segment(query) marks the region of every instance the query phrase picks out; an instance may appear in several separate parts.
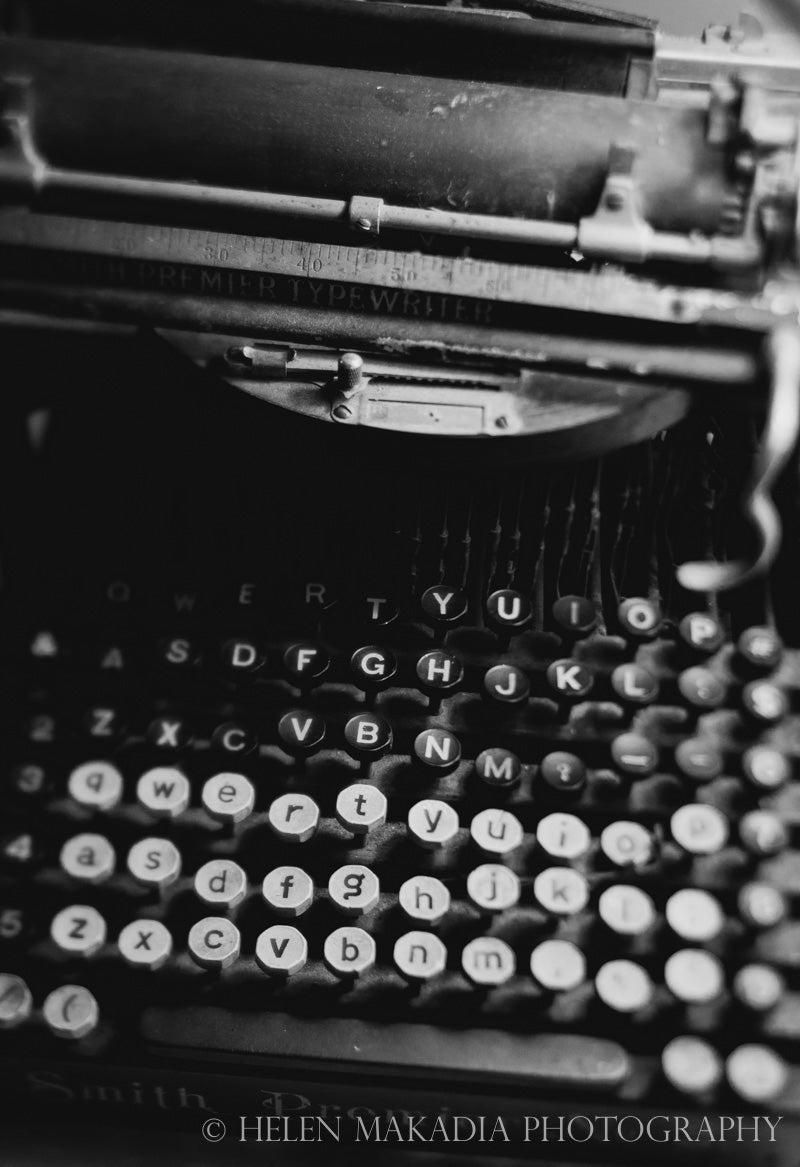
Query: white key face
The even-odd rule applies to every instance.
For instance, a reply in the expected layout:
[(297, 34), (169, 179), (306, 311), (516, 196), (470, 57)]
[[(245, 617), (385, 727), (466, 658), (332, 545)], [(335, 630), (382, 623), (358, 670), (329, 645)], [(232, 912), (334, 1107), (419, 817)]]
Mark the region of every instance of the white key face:
[(771, 966), (753, 963), (742, 967), (736, 974), (733, 984), (733, 990), (736, 997), (749, 1008), (761, 1012), (767, 1011), (773, 1008), (781, 998), (785, 990), (785, 981)]
[(746, 849), (757, 855), (773, 855), (788, 845), (788, 833), (781, 819), (773, 813), (763, 810), (754, 810), (744, 814), (739, 822), (739, 836)]
[(75, 836), (65, 843), (60, 854), (60, 863), (62, 868), (71, 878), (90, 883), (98, 883), (107, 879), (113, 874), (116, 863), (115, 851), (107, 838), (101, 835), (87, 833)]
[(607, 926), (617, 933), (627, 935), (635, 935), (644, 933), (654, 925), (656, 918), (655, 906), (650, 896), (637, 887), (624, 885), (613, 885), (605, 890), (599, 898), (598, 909), (600, 916)]
[(586, 825), (576, 816), (565, 813), (551, 813), (541, 820), (536, 829), (536, 838), (543, 850), (552, 857), (573, 860), (586, 853), (591, 845), (591, 835)]
[(94, 907), (83, 905), (72, 905), (61, 910), (52, 920), (50, 931), (51, 937), (60, 950), (67, 953), (88, 957), (95, 955), (102, 947), (106, 939), (106, 926), (104, 918)]
[(673, 838), (686, 851), (693, 854), (710, 854), (721, 850), (728, 840), (729, 830), (727, 819), (715, 808), (704, 804), (688, 804), (676, 810), (672, 816), (670, 825)]
[(478, 937), (466, 945), (462, 953), (462, 967), (465, 974), (475, 985), (486, 986), (495, 986), (503, 984), (514, 975), (516, 967), (515, 955), (510, 946), (500, 939), (492, 937)]
[(129, 965), (140, 968), (147, 968), (154, 971), (164, 966), (172, 951), (173, 942), (171, 933), (165, 925), (157, 920), (142, 919), (130, 923), (123, 928), (117, 942), (120, 954)]
[(378, 877), (369, 869), (361, 865), (351, 864), (340, 868), (331, 875), (328, 886), (328, 891), (334, 905), (345, 914), (355, 916), (368, 912), (379, 902), (380, 888)]
[(687, 1035), (674, 1038), (662, 1051), (662, 1067), (666, 1078), (675, 1088), (688, 1095), (701, 1095), (714, 1088), (719, 1082), (722, 1076), (722, 1062), (716, 1051), (706, 1042), (696, 1037)]
[(181, 854), (170, 840), (154, 837), (150, 837), (139, 841), (132, 846), (127, 856), (127, 866), (132, 876), (143, 885), (155, 888), (166, 888), (178, 879), (181, 869)]
[(601, 1000), (611, 1008), (619, 1012), (634, 1013), (648, 1005), (653, 995), (653, 985), (646, 971), (640, 966), (629, 960), (622, 959), (608, 962), (599, 969), (595, 979), (596, 991)]
[(337, 976), (344, 978), (353, 978), (361, 975), (374, 965), (376, 958), (376, 946), (373, 938), (362, 929), (352, 926), (346, 926), (335, 930), (325, 939), (323, 955), (326, 966)]
[(470, 873), (467, 879), (467, 891), (470, 898), (475, 905), (485, 911), (502, 911), (513, 906), (518, 902), (520, 894), (520, 881), (516, 874), (508, 868), (499, 864), (486, 864), (477, 868)]
[(203, 865), (195, 874), (194, 883), (195, 892), (204, 903), (232, 911), (244, 900), (247, 892), (247, 877), (242, 868), (230, 859), (214, 859)]
[(287, 978), (300, 971), (306, 963), (308, 955), (307, 941), (301, 932), (289, 925), (279, 924), (270, 927), (261, 933), (256, 941), (255, 958), (260, 968), (270, 976)]
[(686, 940), (701, 942), (711, 940), (721, 932), (725, 921), (722, 909), (718, 901), (708, 893), (701, 889), (687, 888), (674, 893), (666, 903), (665, 914), (668, 923), (674, 932)]
[(158, 817), (176, 817), (186, 810), (190, 802), (191, 792), (188, 780), (181, 771), (170, 767), (158, 767), (144, 773), (137, 782), (137, 801), (152, 815)]
[(385, 823), (387, 814), (387, 801), (382, 791), (366, 784), (354, 784), (342, 790), (337, 797), (335, 815), (342, 826), (356, 834), (363, 835)]
[(207, 917), (194, 924), (189, 933), (187, 944), (189, 953), (195, 962), (202, 967), (214, 970), (227, 968), (237, 960), (240, 954), (241, 940), (238, 928), (229, 920), (223, 917)]
[(99, 1008), (94, 996), (83, 986), (69, 984), (61, 986), (49, 994), (43, 1004), (43, 1014), (45, 1022), (53, 1033), (59, 1037), (76, 1040), (85, 1036), (96, 1028), (99, 1020)]
[(30, 991), (25, 981), (16, 975), (0, 973), (0, 1029), (10, 1029), (24, 1022), (30, 1015), (33, 1003)]
[(582, 951), (570, 941), (555, 939), (549, 939), (539, 944), (532, 952), (530, 962), (531, 972), (536, 981), (545, 988), (555, 992), (568, 991), (577, 987), (586, 980), (586, 963)]
[(533, 888), (536, 901), (547, 911), (559, 915), (570, 915), (580, 912), (586, 907), (589, 897), (588, 884), (582, 875), (570, 868), (560, 867), (550, 867), (539, 873), (536, 877)]
[(475, 815), (470, 826), (470, 833), (474, 841), (480, 849), (490, 854), (506, 854), (512, 851), (522, 843), (524, 835), (522, 825), (512, 813), (499, 809), (487, 809)]
[(603, 831), (600, 838), (601, 849), (608, 859), (618, 867), (641, 866), (647, 864), (653, 856), (653, 840), (651, 834), (640, 823), (625, 821), (617, 821), (608, 825)]
[(447, 950), (439, 938), (430, 933), (422, 931), (412, 931), (400, 937), (395, 944), (393, 952), (394, 963), (402, 976), (409, 981), (425, 981), (443, 972), (446, 966)]
[(750, 780), (757, 786), (770, 790), (779, 787), (789, 780), (791, 773), (791, 767), (787, 758), (778, 751), (764, 745), (756, 745), (745, 752), (743, 756), (743, 764)]
[(728, 1058), (725, 1067), (728, 1080), (733, 1090), (748, 1102), (757, 1103), (770, 1102), (782, 1093), (788, 1079), (788, 1069), (783, 1060), (768, 1047), (755, 1044), (749, 1044), (738, 1047)]
[(287, 841), (304, 842), (311, 838), (317, 830), (320, 816), (319, 808), (313, 799), (303, 794), (286, 794), (273, 801), (269, 808), (268, 817), (271, 828), (280, 837)]
[(739, 910), (743, 918), (752, 925), (761, 928), (769, 928), (780, 922), (787, 915), (787, 906), (783, 895), (771, 885), (752, 881), (741, 889), (738, 899)]
[(255, 802), (255, 790), (251, 782), (245, 776), (235, 773), (221, 773), (208, 778), (203, 787), (201, 797), (202, 804), (209, 815), (218, 821), (230, 824), (241, 822), (252, 813)]
[(314, 886), (312, 879), (302, 868), (291, 866), (280, 866), (265, 876), (262, 886), (263, 897), (268, 906), (277, 914), (289, 917), (296, 917), (306, 912), (313, 902)]
[(716, 999), (721, 993), (724, 987), (724, 976), (721, 964), (714, 956), (700, 949), (684, 949), (672, 954), (665, 963), (664, 974), (665, 983), (677, 999), (692, 1003), (708, 1002)]
[(428, 849), (436, 849), (448, 843), (456, 836), (460, 826), (458, 815), (452, 806), (440, 800), (425, 799), (412, 806), (408, 815), (408, 827), (410, 835), (419, 845)]
[(123, 796), (124, 785), (122, 775), (114, 766), (107, 762), (100, 761), (85, 763), (77, 767), (71, 772), (68, 782), (69, 795), (81, 805), (98, 810), (109, 810), (118, 804)]
[(399, 891), (399, 900), (401, 908), (410, 919), (422, 921), (431, 924), (438, 923), (446, 914), (450, 907), (451, 897), (448, 888), (437, 878), (420, 874), (410, 878), (403, 883)]

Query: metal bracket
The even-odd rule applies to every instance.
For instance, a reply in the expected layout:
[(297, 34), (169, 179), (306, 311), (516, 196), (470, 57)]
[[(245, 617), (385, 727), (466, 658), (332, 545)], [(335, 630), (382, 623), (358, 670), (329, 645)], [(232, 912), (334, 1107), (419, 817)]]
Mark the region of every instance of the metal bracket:
[(2, 129), (0, 140), (0, 159), (4, 180), (13, 192), (20, 191), (25, 199), (35, 195), (43, 188), (47, 173), (47, 164), (38, 151), (33, 138), (30, 113), (31, 101), (31, 86), (26, 78), (3, 78), (0, 82), (0, 122)]
[(632, 173), (636, 157), (633, 148), (613, 144), (610, 151), (608, 173), (597, 209), (594, 214), (579, 221), (578, 250), (588, 255), (599, 254), (612, 255), (615, 260), (644, 263), (651, 255), (655, 233), (641, 212), (638, 187)]

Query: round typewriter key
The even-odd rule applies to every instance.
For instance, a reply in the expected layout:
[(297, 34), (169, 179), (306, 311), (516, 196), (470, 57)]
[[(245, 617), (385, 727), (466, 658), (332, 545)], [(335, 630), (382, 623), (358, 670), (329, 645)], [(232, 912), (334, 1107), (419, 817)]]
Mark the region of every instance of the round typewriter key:
[(144, 773), (138, 781), (136, 791), (137, 800), (152, 816), (164, 818), (176, 817), (184, 812), (189, 805), (191, 794), (190, 784), (182, 772), (174, 768), (158, 767)]
[(41, 850), (35, 837), (29, 833), (24, 832), (17, 834), (10, 834), (0, 837), (0, 861), (4, 867), (9, 868), (20, 874), (26, 870), (34, 868), (38, 863), (41, 857)]
[(477, 907), (485, 911), (502, 912), (516, 905), (520, 896), (520, 882), (518, 876), (507, 867), (497, 864), (486, 864), (477, 868), (470, 873), (467, 879), (467, 892), (470, 899)]
[(655, 906), (650, 896), (637, 887), (624, 885), (611, 885), (601, 895), (598, 902), (598, 910), (600, 917), (607, 926), (615, 932), (624, 935), (636, 935), (644, 933), (652, 927), (656, 919)]
[(193, 735), (189, 724), (183, 719), (175, 717), (157, 717), (149, 723), (146, 733), (147, 740), (158, 749), (177, 750), (186, 748), (192, 740)]
[(772, 682), (764, 680), (755, 680), (745, 685), (741, 695), (742, 706), (745, 714), (750, 718), (762, 724), (772, 725), (786, 717), (789, 711), (789, 702), (787, 693)]
[(699, 655), (712, 655), (722, 647), (725, 637), (724, 631), (718, 620), (709, 614), (700, 612), (693, 612), (683, 617), (679, 625), (679, 633), (685, 645)]
[(377, 905), (380, 894), (380, 886), (378, 878), (369, 868), (360, 865), (352, 864), (341, 867), (330, 876), (328, 890), (332, 903), (342, 912), (348, 915), (357, 916), (368, 912)]
[(530, 969), (535, 980), (546, 989), (556, 992), (564, 992), (576, 988), (584, 982), (586, 977), (586, 963), (583, 953), (570, 941), (554, 939), (542, 941), (533, 951), (530, 960)]
[(697, 1037), (687, 1035), (678, 1037), (669, 1042), (662, 1052), (662, 1066), (665, 1077), (673, 1087), (682, 1092), (693, 1096), (702, 1095), (716, 1087), (721, 1079), (723, 1070), (721, 1060), (715, 1050), (706, 1042)]
[(421, 595), (420, 604), (426, 622), (435, 627), (451, 627), (462, 621), (468, 612), (468, 600), (466, 594), (459, 590), (441, 584), (434, 587), (429, 588)]
[(682, 773), (696, 782), (702, 783), (710, 781), (721, 773), (723, 768), (723, 758), (714, 743), (700, 738), (688, 738), (683, 740), (676, 746), (675, 753), (676, 764)]
[(127, 865), (130, 873), (137, 882), (155, 889), (162, 890), (174, 883), (179, 877), (181, 869), (181, 855), (173, 843), (167, 839), (151, 837), (140, 840), (131, 847), (127, 857)]
[(597, 623), (598, 613), (595, 604), (587, 598), (575, 595), (567, 595), (555, 601), (552, 608), (553, 619), (564, 631), (576, 637), (590, 633)]
[(315, 834), (318, 827), (320, 814), (318, 805), (307, 794), (284, 794), (271, 803), (268, 812), (268, 819), (270, 827), (278, 836), (287, 841), (301, 843), (306, 842)]
[(742, 663), (751, 670), (766, 673), (773, 671), (780, 664), (783, 653), (783, 644), (780, 638), (772, 628), (766, 627), (751, 627), (742, 632), (737, 643), (737, 653)]
[(440, 848), (451, 842), (457, 835), (460, 826), (458, 814), (451, 805), (439, 800), (427, 799), (414, 804), (409, 810), (407, 822), (409, 833), (416, 843), (425, 848), (432, 850)]
[(756, 1044), (747, 1044), (739, 1047), (728, 1057), (725, 1067), (727, 1079), (733, 1090), (746, 1101), (752, 1103), (765, 1103), (773, 1101), (782, 1093), (788, 1081), (788, 1070), (785, 1062), (773, 1051), (767, 1047)]
[(212, 734), (211, 743), (214, 748), (228, 753), (243, 756), (251, 753), (258, 748), (259, 742), (256, 733), (250, 728), (240, 723), (232, 722), (224, 722), (215, 728)]
[(101, 950), (106, 940), (106, 926), (104, 918), (95, 908), (85, 905), (72, 905), (61, 910), (53, 919), (50, 928), (50, 935), (57, 947), (63, 952), (84, 957), (91, 957)]
[(522, 843), (524, 835), (522, 826), (518, 819), (508, 811), (492, 808), (480, 812), (473, 817), (470, 826), (471, 837), (480, 849), (490, 854), (508, 854)]
[(397, 671), (397, 663), (393, 654), (385, 649), (374, 646), (368, 646), (357, 649), (353, 654), (350, 660), (350, 668), (356, 685), (365, 692), (376, 691), (390, 683)]
[(574, 869), (563, 867), (551, 867), (539, 872), (534, 881), (533, 890), (536, 901), (544, 910), (557, 915), (572, 915), (584, 910), (589, 899), (589, 889), (585, 878)]
[(247, 878), (243, 869), (231, 859), (213, 859), (204, 864), (196, 873), (194, 879), (195, 894), (206, 904), (222, 909), (232, 911), (241, 904), (247, 894)]
[(516, 972), (516, 959), (513, 951), (509, 945), (499, 938), (486, 936), (476, 938), (467, 944), (463, 950), (461, 960), (462, 969), (467, 978), (479, 987), (492, 987), (506, 983)]
[(60, 853), (60, 864), (65, 873), (74, 879), (90, 883), (99, 883), (110, 878), (115, 869), (116, 861), (115, 851), (108, 839), (101, 835), (88, 833), (75, 836), (65, 842)]
[(536, 827), (536, 837), (539, 844), (548, 855), (558, 858), (575, 859), (589, 851), (591, 843), (591, 835), (585, 823), (574, 815), (563, 813), (553, 813), (542, 818)]
[(624, 702), (636, 705), (643, 705), (653, 702), (657, 698), (659, 690), (658, 680), (648, 671), (635, 663), (625, 663), (616, 667), (611, 674), (611, 685), (617, 696)]
[(413, 754), (415, 759), (419, 764), (440, 774), (449, 772), (457, 766), (461, 757), (461, 746), (456, 736), (446, 730), (438, 728), (428, 728), (416, 736), (413, 746)]
[(209, 778), (204, 784), (201, 795), (201, 801), (204, 808), (211, 817), (220, 822), (230, 824), (241, 822), (252, 813), (255, 802), (255, 790), (252, 783), (245, 776), (235, 773), (220, 773)]
[(393, 954), (394, 963), (401, 975), (410, 982), (422, 982), (442, 973), (446, 967), (447, 951), (441, 940), (433, 934), (422, 931), (412, 931), (401, 936), (394, 945)]
[(398, 618), (398, 607), (393, 600), (388, 597), (374, 595), (364, 598), (356, 607), (356, 618), (361, 619), (366, 623), (376, 626), (386, 626)]
[(190, 956), (201, 967), (215, 971), (225, 969), (234, 963), (240, 955), (241, 939), (238, 928), (229, 920), (223, 917), (206, 917), (195, 923), (189, 932), (187, 946)]
[(450, 908), (451, 900), (450, 893), (445, 884), (435, 877), (423, 875), (416, 875), (405, 881), (401, 886), (399, 892), (399, 903), (403, 911), (409, 918), (431, 924), (436, 924), (444, 917)]
[(386, 820), (388, 807), (385, 795), (375, 787), (364, 784), (354, 784), (343, 789), (337, 797), (335, 811), (336, 817), (342, 826), (357, 835), (365, 835), (370, 831), (384, 824)]
[(256, 942), (255, 959), (262, 971), (273, 977), (288, 977), (300, 971), (307, 962), (308, 948), (306, 939), (300, 931), (290, 925), (278, 924), (268, 928), (260, 934)]
[(634, 1013), (646, 1007), (653, 997), (653, 984), (647, 973), (640, 965), (625, 959), (608, 961), (598, 971), (595, 978), (595, 986), (599, 999), (613, 1010), (623, 1013)]
[(53, 660), (61, 655), (61, 649), (58, 640), (53, 632), (49, 630), (41, 630), (34, 635), (29, 645), (29, 653), (35, 660)]
[(773, 855), (784, 849), (789, 843), (788, 831), (782, 820), (774, 813), (764, 810), (754, 810), (746, 813), (739, 821), (739, 838), (748, 851), (757, 855)]
[(747, 1007), (758, 1012), (765, 1012), (773, 1008), (781, 1000), (786, 988), (784, 979), (769, 965), (753, 963), (744, 966), (736, 973), (733, 983), (733, 991), (738, 1000)]
[(122, 715), (118, 709), (104, 706), (90, 708), (82, 718), (82, 726), (88, 736), (98, 739), (103, 739), (109, 742), (118, 740), (124, 731), (124, 725)]
[(580, 793), (586, 782), (586, 768), (581, 759), (571, 753), (556, 751), (545, 756), (540, 763), (539, 772), (541, 776), (550, 788), (561, 793), (570, 794)]
[(362, 929), (354, 926), (343, 926), (327, 936), (324, 943), (323, 954), (324, 963), (334, 975), (345, 979), (359, 977), (376, 963), (376, 947), (374, 939)]
[(200, 646), (190, 638), (175, 637), (163, 639), (159, 642), (157, 652), (158, 662), (172, 670), (195, 668), (201, 658)]
[(526, 674), (514, 666), (506, 664), (499, 664), (488, 669), (483, 678), (483, 692), (487, 698), (502, 705), (516, 706), (525, 702), (530, 694), (530, 684)]
[(701, 666), (695, 666), (680, 673), (678, 677), (678, 687), (681, 694), (688, 704), (699, 709), (716, 709), (724, 703), (726, 696), (726, 688), (722, 681), (711, 671)]
[(265, 902), (274, 912), (287, 917), (296, 917), (306, 912), (312, 904), (314, 895), (314, 885), (312, 879), (302, 868), (291, 866), (281, 866), (268, 873), (263, 880), (262, 893)]
[(664, 972), (665, 983), (676, 998), (687, 1003), (700, 1003), (709, 1002), (719, 997), (724, 987), (724, 973), (719, 960), (711, 954), (699, 949), (682, 949), (672, 954), (665, 963)]
[(501, 589), (490, 594), (486, 601), (486, 622), (491, 628), (502, 633), (511, 633), (521, 630), (527, 626), (530, 621), (532, 613), (532, 606), (530, 600), (520, 592), (510, 589)]
[(519, 782), (522, 770), (522, 765), (519, 758), (510, 751), (496, 747), (482, 751), (478, 756), (475, 762), (475, 770), (480, 779), (489, 786), (504, 787), (510, 787), (515, 785)]
[(643, 866), (653, 858), (653, 837), (640, 823), (618, 820), (608, 825), (601, 833), (600, 842), (602, 852), (615, 866)]
[(81, 805), (98, 810), (109, 810), (118, 804), (123, 796), (123, 777), (114, 766), (106, 761), (83, 763), (71, 772), (68, 782), (69, 795)]
[(659, 605), (654, 601), (640, 597), (633, 597), (623, 601), (618, 608), (618, 618), (623, 634), (636, 637), (647, 638), (653, 637), (659, 630), (662, 618)]
[(563, 700), (579, 700), (587, 696), (593, 687), (594, 677), (590, 670), (581, 664), (571, 659), (556, 660), (547, 668), (546, 679), (549, 686)]
[(742, 768), (746, 778), (758, 788), (765, 790), (774, 790), (785, 784), (791, 776), (791, 764), (788, 758), (778, 750), (773, 747), (765, 745), (756, 745), (749, 748), (742, 757)]
[(12, 768), (9, 780), (9, 788), (16, 794), (32, 799), (44, 794), (51, 785), (46, 770), (38, 764), (26, 763)]
[(705, 890), (693, 888), (684, 888), (674, 893), (667, 901), (665, 909), (666, 920), (673, 931), (683, 939), (695, 942), (709, 941), (720, 934), (724, 926), (725, 920), (722, 909), (718, 901)]
[(290, 646), (285, 652), (283, 659), (285, 669), (290, 678), (301, 688), (310, 687), (319, 683), (328, 671), (331, 663), (329, 654), (320, 646), (309, 643), (304, 643)]
[(611, 743), (611, 754), (615, 767), (620, 771), (635, 778), (651, 774), (656, 768), (658, 764), (658, 751), (656, 747), (649, 739), (638, 733), (625, 733), (615, 737)]
[(117, 945), (121, 956), (131, 966), (156, 971), (166, 963), (172, 951), (173, 944), (171, 932), (158, 920), (145, 919), (134, 921), (125, 926), (119, 934)]
[(260, 646), (252, 641), (234, 639), (226, 642), (222, 647), (221, 656), (223, 667), (232, 677), (244, 677), (255, 674), (265, 665), (266, 657)]
[(392, 728), (386, 719), (376, 714), (364, 714), (356, 715), (347, 722), (344, 731), (345, 745), (348, 753), (357, 760), (370, 761), (381, 757), (391, 749), (393, 741)]
[(729, 829), (727, 819), (714, 807), (703, 804), (687, 804), (675, 811), (670, 820), (670, 827), (673, 839), (686, 851), (693, 854), (711, 854), (721, 850), (728, 841)]
[(70, 984), (60, 986), (49, 994), (45, 1000), (42, 1008), (44, 1020), (52, 1033), (57, 1036), (66, 1039), (78, 1040), (87, 1035), (97, 1027), (99, 1020), (99, 1008), (96, 1000), (89, 990), (82, 986)]
[(416, 675), (423, 691), (430, 692), (434, 694), (443, 695), (457, 688), (463, 678), (464, 673), (463, 666), (459, 659), (451, 654), (440, 650), (435, 650), (424, 654), (416, 663)]
[(278, 734), (282, 748), (292, 756), (300, 757), (312, 754), (320, 749), (325, 739), (327, 727), (324, 719), (317, 714), (303, 710), (293, 710), (282, 716), (278, 724)]
[(0, 973), (0, 1029), (10, 1029), (22, 1023), (30, 1016), (32, 1009), (32, 997), (26, 982), (18, 976), (4, 973)]
[(738, 898), (738, 909), (744, 921), (754, 927), (765, 929), (770, 928), (781, 922), (787, 916), (788, 908), (785, 898), (778, 889), (767, 883), (751, 882), (741, 888)]

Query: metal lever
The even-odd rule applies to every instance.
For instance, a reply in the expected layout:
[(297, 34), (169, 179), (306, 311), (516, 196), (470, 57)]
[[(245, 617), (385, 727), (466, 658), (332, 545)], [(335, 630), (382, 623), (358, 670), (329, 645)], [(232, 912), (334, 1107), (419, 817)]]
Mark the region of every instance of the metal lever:
[(770, 373), (770, 391), (766, 424), (743, 509), (758, 533), (761, 545), (759, 553), (751, 563), (741, 561), (724, 564), (709, 562), (691, 562), (681, 565), (676, 571), (678, 582), (686, 589), (699, 592), (715, 592), (731, 590), (766, 574), (777, 557), (782, 535), (780, 520), (771, 493), (775, 482), (795, 449), (800, 429), (800, 328), (795, 324), (784, 324), (775, 329), (766, 341), (766, 356)]

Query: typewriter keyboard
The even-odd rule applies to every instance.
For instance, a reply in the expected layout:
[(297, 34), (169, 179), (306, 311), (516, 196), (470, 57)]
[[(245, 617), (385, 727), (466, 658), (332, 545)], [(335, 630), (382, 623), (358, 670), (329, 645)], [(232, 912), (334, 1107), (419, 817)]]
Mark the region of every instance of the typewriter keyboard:
[(201, 599), (174, 596), (146, 620), (134, 613), (124, 584), (111, 584), (90, 628), (30, 627), (16, 635), (0, 851), (0, 1049), (71, 1048), (101, 1055), (119, 1043), (247, 1056), (263, 1051), (407, 1067), (455, 1077), (472, 1071), (564, 1089), (589, 1088), (635, 1099), (727, 1100), (728, 1105), (800, 1107), (797, 1066), (800, 1037), (800, 783), (800, 659), (769, 626), (731, 630), (709, 610), (667, 620), (652, 597), (629, 597), (609, 616), (587, 597), (564, 595), (538, 620), (527, 597), (507, 587), (486, 596), (479, 612), (458, 587), (433, 582), (408, 612), (378, 593), (331, 601), (321, 584), (304, 585), (277, 618), (259, 608), (255, 586), (244, 583), (215, 603), (213, 624)]

